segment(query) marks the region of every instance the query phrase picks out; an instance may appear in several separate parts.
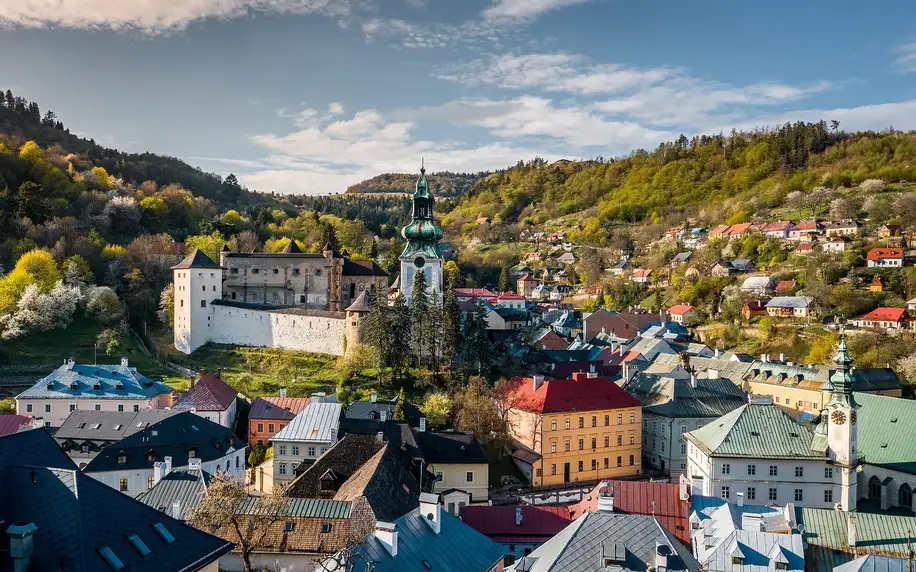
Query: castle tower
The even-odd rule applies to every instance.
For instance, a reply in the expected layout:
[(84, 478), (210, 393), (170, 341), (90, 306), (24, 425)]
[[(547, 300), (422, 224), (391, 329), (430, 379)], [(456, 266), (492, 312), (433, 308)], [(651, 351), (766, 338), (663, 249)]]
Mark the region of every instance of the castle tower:
[(357, 346), (365, 343), (365, 333), (368, 315), (371, 311), (371, 297), (373, 294), (371, 289), (367, 289), (361, 293), (351, 305), (346, 308), (346, 325), (345, 329), (346, 343), (346, 353), (350, 353)]
[(413, 196), (412, 222), (402, 230), (402, 236), (407, 240), (407, 244), (400, 257), (400, 292), (409, 304), (413, 291), (414, 274), (418, 272), (425, 272), (428, 292), (435, 292), (441, 303), (443, 296), (443, 261), (439, 246), (444, 234), (434, 217), (434, 199), (429, 190), (429, 184), (425, 174), (425, 168), (421, 168), (421, 173), (416, 185), (416, 190)]
[(172, 267), (174, 287), (174, 318), (173, 327), (175, 348), (183, 353), (189, 354), (206, 343), (211, 339), (211, 326), (212, 318), (211, 305), (212, 301), (222, 299), (223, 268), (200, 250), (195, 250), (180, 263)]
[(845, 334), (841, 334), (834, 358), (836, 368), (831, 374), (827, 385), (832, 391), (832, 398), (826, 403), (824, 412), (828, 417), (821, 421), (830, 423), (827, 427), (827, 439), (829, 455), (841, 477), (839, 505), (846, 511), (855, 511), (857, 501), (857, 417), (856, 406), (852, 391), (854, 379), (851, 369), (852, 359), (848, 352)]

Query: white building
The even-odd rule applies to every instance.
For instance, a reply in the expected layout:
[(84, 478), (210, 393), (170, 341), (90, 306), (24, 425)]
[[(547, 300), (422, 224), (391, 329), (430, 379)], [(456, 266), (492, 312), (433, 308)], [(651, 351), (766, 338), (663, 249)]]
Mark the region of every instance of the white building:
[(422, 271), (425, 275), (427, 295), (432, 294), (442, 301), (444, 290), (443, 259), (439, 246), (444, 234), (434, 217), (434, 199), (430, 191), (428, 181), (425, 175), (425, 168), (421, 168), (421, 174), (416, 184), (416, 190), (413, 196), (412, 222), (402, 229), (402, 236), (408, 242), (400, 257), (399, 290), (408, 303), (413, 293), (415, 274)]
[(273, 449), (273, 477), (275, 483), (285, 483), (290, 481), (296, 476), (296, 468), (303, 463), (309, 465), (326, 452), (338, 439), (338, 433), (342, 409), (340, 404), (327, 402), (322, 394), (314, 394), (309, 403), (289, 424), (269, 440)]
[(131, 412), (75, 411), (55, 434), (55, 440), (85, 474), (133, 497), (152, 488), (169, 469), (194, 466), (214, 475), (227, 475), (241, 479), (245, 473), (245, 444), (229, 429), (188, 412), (146, 410), (135, 413)]
[(222, 380), (218, 374), (202, 372), (199, 380), (193, 383), (188, 392), (182, 395), (174, 410), (189, 411), (213, 422), (228, 428), (234, 428), (237, 411), (237, 400), (238, 392)]
[(41, 419), (46, 427), (60, 427), (73, 411), (135, 412), (145, 409), (160, 409), (172, 406), (174, 392), (169, 386), (142, 376), (135, 367), (130, 367), (127, 358), (122, 358), (120, 365), (99, 365), (77, 364), (72, 359), (16, 397), (17, 414)]

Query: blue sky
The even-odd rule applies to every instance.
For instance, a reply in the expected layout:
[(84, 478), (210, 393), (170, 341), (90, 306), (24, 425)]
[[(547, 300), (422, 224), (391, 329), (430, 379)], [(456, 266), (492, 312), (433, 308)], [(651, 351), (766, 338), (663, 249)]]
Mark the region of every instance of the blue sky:
[(501, 168), (538, 155), (549, 159), (623, 155), (675, 137), (776, 124), (789, 120), (839, 120), (844, 129), (916, 129), (916, 3), (900, 0), (771, 1), (766, 4), (720, 0), (622, 2), (618, 0), (63, 0), (0, 0), (0, 85), (54, 110), (71, 130), (115, 148), (173, 155), (223, 175), (234, 171), (244, 183), (257, 190), (312, 194), (336, 192), (379, 172), (416, 171), (423, 156), (430, 170), (474, 171)]

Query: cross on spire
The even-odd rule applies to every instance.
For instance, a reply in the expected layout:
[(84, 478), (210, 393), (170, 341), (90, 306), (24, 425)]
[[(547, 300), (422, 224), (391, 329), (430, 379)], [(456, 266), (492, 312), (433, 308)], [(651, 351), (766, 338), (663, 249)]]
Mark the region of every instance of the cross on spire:
[(425, 174), (426, 170), (425, 169), (425, 157), (421, 157), (421, 171), (420, 169), (421, 174)]

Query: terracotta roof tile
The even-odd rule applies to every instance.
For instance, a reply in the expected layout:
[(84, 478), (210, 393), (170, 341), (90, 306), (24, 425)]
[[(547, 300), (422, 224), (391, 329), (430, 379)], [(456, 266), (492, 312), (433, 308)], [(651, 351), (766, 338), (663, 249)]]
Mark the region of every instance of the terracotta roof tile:
[(511, 406), (524, 410), (545, 413), (551, 413), (573, 411), (587, 411), (633, 407), (637, 407), (641, 405), (637, 399), (629, 395), (608, 377), (589, 377), (584, 373), (575, 373), (573, 379), (544, 381), (536, 390), (532, 378), (514, 378), (508, 382), (514, 384), (509, 390), (508, 399)]

